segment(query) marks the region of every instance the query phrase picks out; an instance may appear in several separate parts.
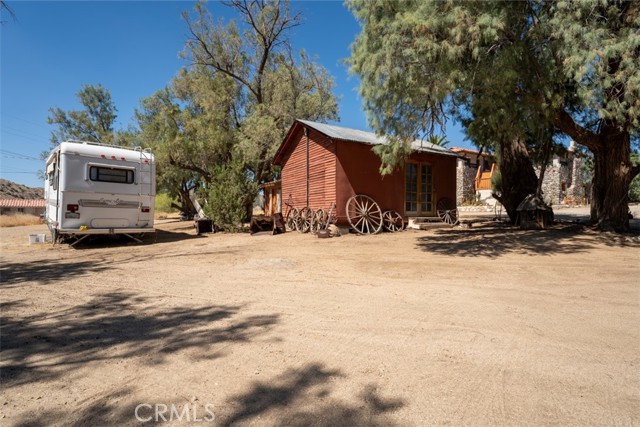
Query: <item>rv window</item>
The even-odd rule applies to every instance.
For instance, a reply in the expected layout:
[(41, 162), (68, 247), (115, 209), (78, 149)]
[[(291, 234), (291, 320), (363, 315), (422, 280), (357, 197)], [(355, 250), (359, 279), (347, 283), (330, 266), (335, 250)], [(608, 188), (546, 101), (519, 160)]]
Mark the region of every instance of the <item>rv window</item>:
[(134, 181), (134, 171), (129, 169), (110, 168), (106, 167), (92, 166), (90, 168), (90, 178), (92, 181), (116, 183), (132, 184)]
[(54, 164), (51, 171), (49, 173), (49, 182), (50, 188), (51, 186), (53, 190), (57, 190), (58, 178), (57, 172), (55, 164)]

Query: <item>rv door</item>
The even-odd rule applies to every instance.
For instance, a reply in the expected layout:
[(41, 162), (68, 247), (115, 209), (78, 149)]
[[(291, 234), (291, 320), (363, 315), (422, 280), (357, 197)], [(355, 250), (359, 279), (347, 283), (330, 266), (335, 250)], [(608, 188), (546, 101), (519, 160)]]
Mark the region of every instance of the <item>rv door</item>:
[[(57, 224), (59, 220), (58, 215), (58, 208), (60, 204), (59, 173), (59, 152), (56, 152), (54, 159), (47, 167), (48, 186), (47, 205), (47, 218), (53, 220)], [(55, 212), (52, 216), (50, 213), (51, 204), (49, 203), (51, 199), (55, 200)]]

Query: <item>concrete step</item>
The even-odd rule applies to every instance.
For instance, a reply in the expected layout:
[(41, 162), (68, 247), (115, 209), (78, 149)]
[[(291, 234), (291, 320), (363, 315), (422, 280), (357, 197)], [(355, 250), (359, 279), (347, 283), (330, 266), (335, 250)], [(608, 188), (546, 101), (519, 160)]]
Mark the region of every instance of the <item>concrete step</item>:
[(444, 223), (443, 223), (439, 217), (435, 216), (431, 216), (429, 217), (410, 217), (408, 220), (407, 228), (416, 229), (425, 229), (436, 228), (443, 225), (450, 226)]

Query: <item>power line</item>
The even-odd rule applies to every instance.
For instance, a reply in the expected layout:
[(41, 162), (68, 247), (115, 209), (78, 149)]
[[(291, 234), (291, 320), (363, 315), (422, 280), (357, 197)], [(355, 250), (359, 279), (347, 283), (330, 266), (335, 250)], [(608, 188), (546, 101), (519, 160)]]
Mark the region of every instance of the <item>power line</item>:
[(38, 172), (34, 172), (20, 171), (14, 172), (0, 171), (1, 174), (9, 175), (14, 174), (29, 174), (38, 175)]
[(48, 130), (51, 130), (43, 123), (38, 123), (28, 120), (16, 116), (10, 115), (5, 115), (5, 117), (8, 117), (17, 120), (19, 120), (26, 123), (44, 128)]
[(8, 150), (2, 149), (0, 149), (0, 153), (2, 157), (9, 158), (24, 160), (41, 161), (41, 159), (33, 156), (14, 152)]
[(3, 129), (2, 132), (19, 138), (31, 140), (33, 141), (42, 143), (44, 140), (44, 138), (32, 136), (22, 135), (11, 130), (9, 130)]
[(29, 132), (31, 131), (26, 131), (22, 129), (13, 127), (11, 126), (5, 126), (7, 125), (3, 126), (3, 130), (7, 131), (20, 133), (26, 136), (30, 136), (31, 137), (40, 139), (42, 138), (42, 134), (35, 133)]

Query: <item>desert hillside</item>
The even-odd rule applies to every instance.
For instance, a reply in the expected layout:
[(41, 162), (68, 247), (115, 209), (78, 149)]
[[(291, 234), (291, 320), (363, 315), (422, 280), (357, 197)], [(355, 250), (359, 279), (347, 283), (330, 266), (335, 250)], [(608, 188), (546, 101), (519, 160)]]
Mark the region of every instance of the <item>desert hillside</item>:
[(44, 188), (32, 188), (3, 179), (0, 179), (0, 198), (27, 199), (42, 199), (44, 196)]

